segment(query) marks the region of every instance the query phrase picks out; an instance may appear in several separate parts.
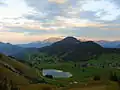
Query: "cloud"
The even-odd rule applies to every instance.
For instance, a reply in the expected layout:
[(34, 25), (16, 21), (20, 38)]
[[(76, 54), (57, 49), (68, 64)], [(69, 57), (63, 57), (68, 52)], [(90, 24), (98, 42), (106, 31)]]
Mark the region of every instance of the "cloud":
[[(105, 18), (101, 15), (101, 11), (103, 13), (109, 13), (113, 12), (110, 10), (114, 9), (116, 11), (117, 6), (114, 5), (114, 3), (110, 4), (110, 1), (105, 1), (103, 0), (99, 1), (93, 0), (91, 1), (87, 0), (81, 1), (83, 0), (78, 0), (74, 1), (74, 4), (72, 0), (67, 1), (65, 0), (45, 0), (39, 1), (35, 0), (34, 2), (32, 1), (26, 0), (26, 4), (23, 0), (20, 4), (22, 6), (26, 7), (26, 8), (28, 12), (24, 13), (21, 13), (21, 18), (20, 16), (14, 17), (11, 18), (7, 16), (1, 19), (0, 20), (0, 21), (3, 25), (3, 27), (8, 28), (20, 28), (27, 29), (44, 30), (56, 30), (73, 28), (90, 27), (102, 27), (109, 26), (109, 24), (102, 21), (97, 21), (100, 20), (101, 18)], [(63, 2), (66, 4), (64, 5), (60, 5), (52, 4), (49, 2)], [(32, 9), (31, 13), (29, 13), (29, 9), (31, 8)], [(98, 7), (100, 3), (101, 4), (103, 5), (100, 7)], [(6, 2), (9, 3), (7, 4), (11, 6), (10, 2)], [(107, 4), (111, 5), (108, 7), (106, 7)], [(84, 15), (85, 17), (82, 17), (82, 13)], [(42, 5), (38, 5), (39, 2)], [(61, 13), (57, 12), (60, 10)], [(107, 15), (109, 14), (105, 14), (103, 15)], [(44, 13), (43, 11), (44, 9)], [(90, 15), (91, 13), (91, 17)]]
[(58, 4), (62, 4), (68, 1), (66, 0), (48, 0), (49, 2), (53, 2)]
[(23, 16), (27, 19), (39, 21), (39, 20), (44, 19), (47, 17), (47, 13), (43, 12), (37, 12), (33, 14), (28, 14)]
[(2, 30), (4, 27), (4, 30), (10, 29), (14, 29), (15, 28), (17, 32), (17, 28), (19, 28), (24, 29), (28, 31), (30, 30), (34, 30), (34, 32), (37, 32), (37, 30), (40, 31), (50, 31), (52, 32), (54, 30), (68, 29), (69, 30), (71, 28), (75, 28), (90, 27), (98, 27), (102, 28), (109, 27), (113, 27), (118, 26), (119, 28), (120, 24), (111, 24), (107, 23), (95, 22), (94, 20), (94, 22), (87, 19), (73, 18), (69, 18), (61, 16), (56, 16), (54, 20), (50, 22), (51, 21), (47, 22), (42, 22), (38, 21), (30, 20), (24, 18), (20, 18), (19, 20), (19, 18), (15, 20), (16, 19), (12, 19), (12, 23), (11, 24), (11, 19), (5, 19), (2, 21), (1, 21), (3, 25), (3, 27), (1, 24)]
[(63, 26), (67, 28), (68, 27), (72, 27), (72, 28), (76, 27), (80, 28), (78, 27), (102, 27), (107, 26), (107, 24), (103, 24), (98, 22), (93, 22), (86, 19), (73, 18), (69, 18), (59, 16), (57, 17), (56, 18), (57, 22), (58, 20), (58, 24)]
[(118, 28), (113, 28), (107, 27), (103, 27), (99, 29), (107, 30), (111, 30), (116, 31), (116, 30), (120, 31), (120, 27)]
[[(75, 28), (69, 31), (70, 32), (72, 32), (68, 35), (72, 36), (83, 37), (88, 37), (87, 40), (88, 38), (93, 39), (97, 39), (101, 40), (99, 39), (104, 40), (119, 40), (120, 38), (120, 30), (104, 30), (98, 27), (85, 27), (83, 28)], [(66, 32), (67, 34), (67, 31)]]
[(115, 0), (86, 0), (81, 3), (79, 4), (83, 5), (81, 7), (83, 11), (91, 11), (96, 12), (96, 16), (99, 20), (110, 21), (116, 20), (119, 15), (120, 17), (120, 7), (115, 4), (114, 1)]
[(20, 33), (10, 32), (0, 32), (0, 41), (7, 42), (18, 42), (19, 41), (20, 43), (20, 39), (24, 39), (24, 33)]
[[(56, 36), (63, 35), (67, 36), (68, 35), (79, 36), (93, 38), (100, 38), (104, 36), (104, 38), (110, 37), (114, 37), (115, 39), (115, 34), (117, 34), (116, 38), (117, 37), (118, 37), (120, 25), (119, 27), (120, 20), (119, 22), (120, 16), (120, 4), (119, 0), (3, 0), (1, 4), (5, 4), (5, 6), (1, 6), (0, 11), (1, 15), (0, 16), (0, 31), (3, 35), (1, 36), (6, 40), (4, 35), (8, 35), (3, 32), (6, 32), (12, 36), (12, 39), (14, 39), (12, 35), (13, 33), (17, 38), (17, 34), (19, 36), (18, 40), (21, 42), (29, 39), (25, 39), (29, 37), (33, 41), (32, 36), (35, 40), (39, 40), (37, 38), (41, 39), (43, 35), (44, 38), (51, 35), (52, 37), (55, 33)], [(107, 34), (108, 32), (112, 34)], [(37, 36), (40, 35), (41, 37)]]
[(7, 5), (4, 1), (5, 0), (0, 0), (0, 7), (8, 6)]
[[(8, 6), (2, 7), (0, 8), (0, 12), (1, 16), (0, 14), (0, 19), (3, 18), (1, 19), (6, 18), (15, 18), (22, 17), (22, 15), (29, 14), (31, 14), (32, 13), (34, 9), (29, 7), (27, 7), (26, 2), (25, 4), (24, 0), (5, 0), (4, 3)], [(19, 4), (18, 5), (18, 3), (19, 3)]]
[[(59, 21), (55, 19), (57, 18), (55, 17), (65, 17), (69, 20), (73, 19), (74, 18), (78, 19), (79, 21), (83, 21), (83, 25), (85, 20), (86, 22), (86, 20), (94, 23), (96, 22), (97, 23), (104, 23), (106, 21), (111, 21), (116, 20), (119, 15), (120, 15), (119, 10), (120, 12), (120, 7), (119, 7), (113, 2), (112, 1), (114, 0), (105, 0), (107, 1), (103, 0), (76, 0), (76, 1), (71, 0), (65, 1), (67, 0), (50, 0), (49, 2), (46, 0), (40, 2), (35, 0), (33, 3), (33, 1), (29, 1), (27, 0), (27, 2), (30, 7), (34, 7), (39, 12), (44, 12), (45, 10), (45, 14), (46, 15), (42, 14), (43, 15), (46, 17), (40, 18), (42, 17), (37, 17), (37, 15), (30, 17), (29, 18), (29, 19), (40, 20), (38, 21), (43, 21), (43, 23), (47, 23), (52, 20), (57, 23)], [(53, 2), (64, 2), (64, 4), (60, 5), (53, 4), (49, 3), (50, 1)], [(38, 3), (41, 3), (41, 5), (38, 5)], [(81, 26), (80, 24), (76, 26)], [(92, 24), (89, 25), (88, 26), (92, 26)], [(72, 24), (74, 25), (77, 23)], [(85, 25), (83, 26), (87, 26), (87, 25)], [(70, 26), (69, 24), (68, 26)]]
[(0, 7), (6, 6), (6, 4), (2, 2), (0, 2)]
[(56, 26), (55, 22), (54, 24), (52, 23), (44, 23), (36, 21), (24, 19), (17, 19), (19, 20), (12, 19), (13, 22), (11, 24), (11, 19), (4, 19), (4, 21), (1, 21), (1, 26), (2, 30), (4, 28), (10, 28), (8, 29), (15, 28), (19, 28), (28, 29), (32, 30), (30, 29), (37, 30), (46, 30), (44, 31), (52, 30), (56, 30), (64, 28), (65, 27), (60, 26)]

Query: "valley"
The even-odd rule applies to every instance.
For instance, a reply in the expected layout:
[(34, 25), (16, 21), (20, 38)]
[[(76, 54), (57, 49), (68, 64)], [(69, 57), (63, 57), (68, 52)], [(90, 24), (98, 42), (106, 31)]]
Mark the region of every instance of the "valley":
[[(17, 57), (15, 56), (7, 56), (3, 54), (0, 54), (0, 87), (3, 88), (9, 88), (10, 90), (14, 90), (14, 89), (11, 88), (16, 88), (15, 90), (79, 90), (119, 90), (120, 88), (120, 63), (119, 65), (120, 59), (120, 50), (118, 49), (111, 49), (107, 48), (107, 49), (103, 48), (99, 45), (93, 42), (81, 42), (74, 38), (70, 37), (68, 37), (49, 46), (48, 46), (41, 48), (27, 48), (24, 53), (24, 51), (17, 53)], [(44, 70), (49, 70), (47, 71), (46, 71), (46, 75)], [(9, 87), (7, 86), (3, 86), (5, 85), (9, 85)], [(66, 75), (70, 75), (71, 76), (66, 76)]]

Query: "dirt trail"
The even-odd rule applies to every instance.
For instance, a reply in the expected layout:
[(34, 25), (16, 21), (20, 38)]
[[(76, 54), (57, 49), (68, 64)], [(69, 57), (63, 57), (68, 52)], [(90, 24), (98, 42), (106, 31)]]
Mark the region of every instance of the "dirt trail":
[(105, 85), (103, 86), (99, 86), (89, 87), (79, 88), (69, 89), (72, 90), (106, 90), (106, 86)]

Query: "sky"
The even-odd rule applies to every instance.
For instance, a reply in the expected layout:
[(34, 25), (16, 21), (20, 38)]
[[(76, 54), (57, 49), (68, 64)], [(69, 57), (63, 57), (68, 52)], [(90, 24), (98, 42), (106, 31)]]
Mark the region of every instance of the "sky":
[(26, 43), (36, 41), (40, 41), (46, 39), (50, 37), (61, 37), (74, 36), (82, 39), (101, 40), (120, 40), (120, 0), (0, 0), (0, 41), (5, 42), (7, 42), (16, 44), (21, 43)]

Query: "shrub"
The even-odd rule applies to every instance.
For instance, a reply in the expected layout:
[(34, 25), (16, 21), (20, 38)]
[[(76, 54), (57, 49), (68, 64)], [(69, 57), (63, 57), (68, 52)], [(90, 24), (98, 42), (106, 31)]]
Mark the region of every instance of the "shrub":
[(94, 76), (93, 80), (98, 81), (96, 80), (100, 80), (100, 76), (96, 75), (97, 76)]
[(113, 81), (118, 81), (118, 78), (115, 72), (113, 73), (114, 72), (110, 72), (110, 80)]
[(53, 79), (53, 76), (51, 75), (45, 75), (45, 77), (52, 79)]

